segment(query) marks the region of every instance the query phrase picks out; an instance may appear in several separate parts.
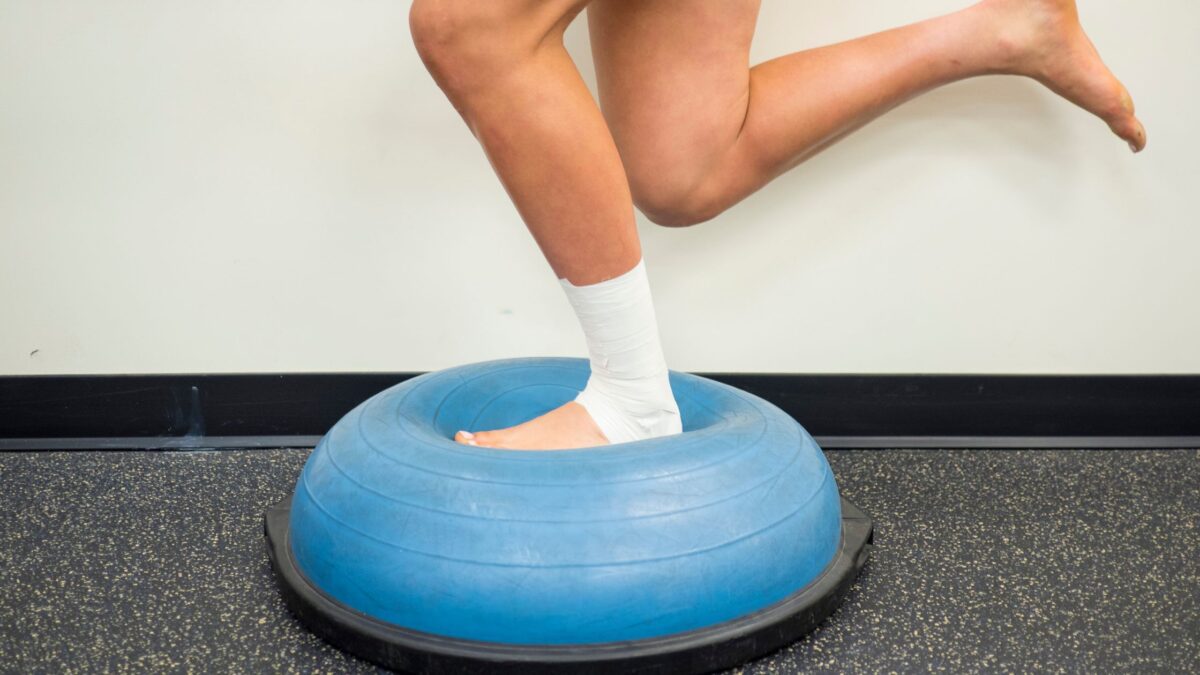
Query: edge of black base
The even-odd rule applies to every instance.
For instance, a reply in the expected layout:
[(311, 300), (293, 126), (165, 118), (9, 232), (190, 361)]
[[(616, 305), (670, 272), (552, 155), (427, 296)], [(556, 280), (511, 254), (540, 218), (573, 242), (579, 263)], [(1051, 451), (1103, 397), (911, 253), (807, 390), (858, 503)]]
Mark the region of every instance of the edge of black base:
[(868, 557), (873, 541), (873, 524), (869, 516), (843, 497), (842, 502), (842, 540), (837, 554), (821, 575), (802, 589), (774, 605), (721, 624), (668, 636), (628, 641), (574, 645), (514, 645), (451, 638), (407, 629), (377, 619), (342, 604), (312, 584), (298, 568), (290, 548), (289, 516), (291, 495), (267, 510), (263, 523), (271, 563), (286, 606), (310, 631), (343, 650), (390, 669), (426, 673), (571, 673), (582, 674), (622, 672), (688, 674), (711, 672), (729, 668), (774, 651), (808, 634), (834, 611), (848, 593)]

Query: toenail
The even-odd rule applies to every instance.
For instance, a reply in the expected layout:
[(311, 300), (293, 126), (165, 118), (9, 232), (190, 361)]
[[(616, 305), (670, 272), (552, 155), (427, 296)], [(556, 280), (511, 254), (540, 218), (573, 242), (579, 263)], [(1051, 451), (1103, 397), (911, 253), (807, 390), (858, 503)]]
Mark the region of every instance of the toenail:
[(458, 431), (463, 437), (464, 438), (469, 440), (470, 439), (474, 438), (474, 436), (471, 432), (463, 430)]

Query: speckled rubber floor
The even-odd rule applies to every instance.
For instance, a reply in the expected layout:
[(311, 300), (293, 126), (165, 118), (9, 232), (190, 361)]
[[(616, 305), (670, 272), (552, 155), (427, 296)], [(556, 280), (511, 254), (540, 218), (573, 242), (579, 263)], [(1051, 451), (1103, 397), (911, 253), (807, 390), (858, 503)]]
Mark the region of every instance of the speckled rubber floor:
[[(844, 495), (875, 517), (875, 548), (860, 580), (840, 610), (810, 637), (731, 673), (943, 672), (1196, 672), (1200, 658), (1200, 451), (835, 450), (827, 452)], [(309, 450), (253, 450), (205, 452), (0, 452), (0, 672), (378, 672), (376, 668), (327, 646), (298, 625), (285, 610), (270, 571), (262, 530), (262, 511), (289, 492)]]

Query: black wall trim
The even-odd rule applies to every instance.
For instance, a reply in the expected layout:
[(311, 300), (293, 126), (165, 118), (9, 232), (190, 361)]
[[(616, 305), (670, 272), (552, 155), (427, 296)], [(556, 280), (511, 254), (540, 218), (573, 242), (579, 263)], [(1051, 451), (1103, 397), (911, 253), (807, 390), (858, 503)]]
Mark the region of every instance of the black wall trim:
[[(1139, 437), (1136, 446), (1149, 447), (1160, 437), (1164, 447), (1200, 436), (1200, 375), (885, 375), (737, 374), (703, 374), (761, 396), (795, 417), (810, 433), (833, 446), (846, 447), (860, 437), (859, 447), (904, 447), (904, 438), (915, 439), (911, 447), (937, 447), (940, 437), (984, 438), (986, 447), (1015, 447), (996, 437), (1033, 437), (1047, 439), (1048, 447), (1066, 447), (1078, 437), (1097, 439), (1100, 446), (1119, 447), (1123, 437)], [(243, 437), (244, 448), (283, 444), (287, 437), (319, 437), (346, 412), (371, 395), (419, 373), (338, 373), (330, 374), (261, 374), (0, 376), (0, 449), (36, 448), (39, 439), (80, 439), (73, 445), (103, 444), (103, 439), (120, 439), (125, 447), (206, 447), (205, 438)]]

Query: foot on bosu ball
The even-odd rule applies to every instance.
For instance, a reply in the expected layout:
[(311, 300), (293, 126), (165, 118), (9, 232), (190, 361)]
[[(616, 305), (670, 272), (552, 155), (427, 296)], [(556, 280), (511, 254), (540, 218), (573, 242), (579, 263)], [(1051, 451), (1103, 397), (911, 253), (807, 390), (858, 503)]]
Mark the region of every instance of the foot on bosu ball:
[(819, 447), (803, 428), (777, 407), (738, 389), (697, 376), (672, 371), (669, 379), (681, 411), (684, 433), (645, 441), (572, 450), (528, 451), (466, 446), (451, 440), (456, 430), (504, 428), (536, 417), (574, 398), (587, 382), (590, 364), (584, 359), (534, 358), (487, 362), (421, 375), (374, 395), (340, 420), (317, 445), (301, 474), (293, 494), (265, 514), (268, 549), (287, 605), (313, 632), (349, 652), (392, 669), (439, 673), (499, 672), (700, 673), (726, 668), (777, 649), (807, 633), (835, 609), (865, 562), (872, 529), (870, 518), (838, 496), (835, 480)]

